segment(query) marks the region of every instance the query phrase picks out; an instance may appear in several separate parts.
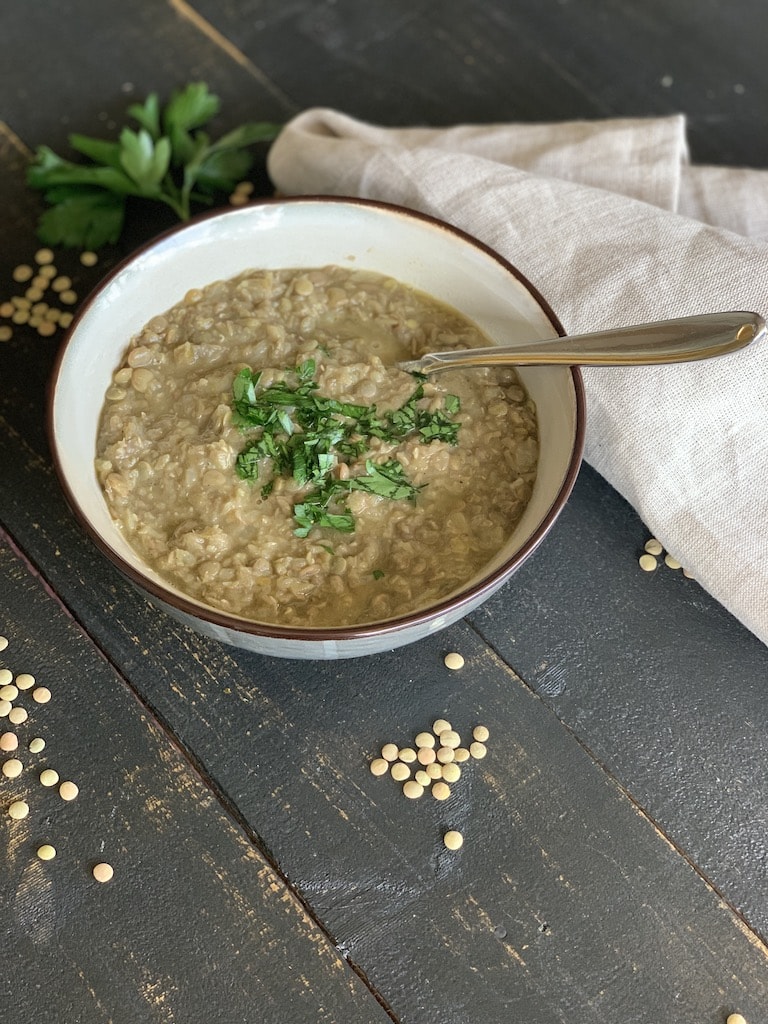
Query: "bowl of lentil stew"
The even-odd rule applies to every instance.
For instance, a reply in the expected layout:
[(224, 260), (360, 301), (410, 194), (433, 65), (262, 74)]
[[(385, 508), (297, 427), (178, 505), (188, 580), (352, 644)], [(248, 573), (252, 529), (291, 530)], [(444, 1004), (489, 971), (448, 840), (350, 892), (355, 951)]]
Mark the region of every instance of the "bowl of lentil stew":
[[(578, 368), (549, 366), (448, 372), (421, 382), (393, 365), (428, 350), (555, 336), (562, 331), (544, 299), (510, 264), (477, 240), (439, 220), (401, 207), (358, 199), (300, 197), (268, 200), (204, 216), (156, 238), (113, 271), (85, 301), (63, 341), (49, 389), (48, 427), (55, 468), (69, 505), (91, 540), (149, 599), (196, 631), (247, 650), (289, 658), (333, 659), (367, 655), (411, 643), (465, 616), (504, 584), (546, 536), (568, 498), (581, 462), (585, 402)], [(282, 459), (293, 472), (277, 472)]]

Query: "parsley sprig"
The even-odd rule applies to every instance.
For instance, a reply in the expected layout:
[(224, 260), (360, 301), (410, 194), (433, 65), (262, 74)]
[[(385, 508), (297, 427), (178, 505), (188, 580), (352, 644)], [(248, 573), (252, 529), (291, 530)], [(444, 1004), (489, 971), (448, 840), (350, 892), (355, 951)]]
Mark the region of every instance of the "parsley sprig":
[(268, 497), (278, 476), (292, 477), (300, 487), (310, 488), (294, 506), (295, 534), (304, 537), (317, 525), (345, 532), (354, 531), (354, 519), (344, 499), (353, 491), (363, 491), (393, 500), (415, 500), (420, 488), (409, 482), (402, 465), (395, 457), (379, 464), (365, 457), (365, 472), (343, 480), (332, 475), (337, 464), (367, 455), (372, 437), (397, 442), (417, 435), (424, 444), (439, 440), (456, 445), (460, 425), (453, 417), (461, 410), (458, 396), (445, 395), (442, 408), (430, 412), (420, 404), (425, 392), (420, 380), (409, 398), (399, 409), (379, 413), (376, 406), (343, 402), (318, 394), (315, 360), (307, 360), (288, 374), (291, 380), (279, 380), (261, 387), (261, 373), (245, 368), (236, 375), (233, 384), (233, 422), (244, 431), (256, 431), (258, 435), (236, 456), (235, 471), (242, 480), (258, 480), (263, 462), (268, 459), (268, 476), (261, 490), (262, 497)]
[(247, 148), (253, 144), (274, 139), (281, 126), (266, 122), (246, 123), (213, 141), (203, 128), (220, 109), (219, 100), (202, 81), (177, 90), (163, 108), (156, 93), (151, 93), (142, 104), (131, 105), (127, 111), (139, 128), (124, 127), (115, 142), (78, 134), (69, 135), (69, 145), (89, 162), (74, 162), (64, 159), (47, 146), (39, 146), (26, 178), (30, 186), (43, 192), (49, 207), (38, 220), (38, 237), (47, 244), (96, 249), (107, 243), (117, 242), (123, 230), (128, 196), (158, 202), (170, 207), (181, 221), (190, 218), (195, 204), (210, 205), (218, 194), (228, 194), (250, 169), (253, 159)]

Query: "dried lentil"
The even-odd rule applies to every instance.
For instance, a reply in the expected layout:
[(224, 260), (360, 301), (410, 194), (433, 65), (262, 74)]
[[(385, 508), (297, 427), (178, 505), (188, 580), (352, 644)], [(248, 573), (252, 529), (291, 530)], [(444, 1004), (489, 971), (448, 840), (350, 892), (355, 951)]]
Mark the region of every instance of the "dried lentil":
[(37, 855), (40, 860), (47, 861), (54, 859), (56, 855), (56, 850), (51, 844), (42, 844), (37, 851)]
[(12, 708), (12, 706), (10, 702), (6, 700), (0, 700), (0, 717), (4, 717), (8, 716)]
[(417, 754), (417, 759), (420, 764), (424, 766), (428, 766), (434, 762), (436, 758), (435, 750), (431, 747), (425, 747), (419, 747)]
[(463, 844), (463, 835), (458, 831), (454, 830), (448, 830), (445, 834), (443, 838), (445, 846), (450, 850), (455, 851), (459, 849)]
[(486, 746), (480, 742), (476, 741), (471, 743), (469, 749), (471, 756), (476, 759), (481, 759), (485, 757), (487, 752)]
[(59, 788), (59, 794), (63, 800), (68, 801), (74, 800), (77, 797), (79, 790), (76, 784), (70, 781), (64, 781)]
[(22, 820), (29, 814), (29, 806), (24, 800), (17, 800), (12, 803), (8, 809), (8, 813), (11, 818), (15, 820)]
[(22, 773), (23, 765), (19, 759), (15, 758), (10, 758), (3, 763), (2, 768), (2, 773), (8, 778), (17, 778)]
[(4, 732), (0, 737), (0, 751), (9, 752), (16, 750), (18, 746), (18, 739), (15, 733), (11, 732)]
[(441, 746), (438, 750), (436, 756), (437, 760), (442, 764), (446, 764), (454, 760), (454, 749), (446, 746)]
[(470, 754), (468, 749), (463, 747), (457, 747), (454, 752), (454, 761), (460, 763), (466, 762), (470, 758)]
[(398, 757), (399, 749), (397, 745), (393, 743), (386, 743), (381, 750), (381, 757), (385, 759), (386, 761), (391, 762), (395, 761)]
[(410, 799), (416, 799), (420, 797), (424, 794), (425, 788), (420, 783), (413, 779), (406, 781), (403, 787), (404, 795)]
[(81, 253), (79, 258), (82, 265), (88, 267), (94, 266), (98, 261), (98, 257), (96, 253), (92, 251), (86, 250)]
[(35, 737), (30, 740), (28, 747), (29, 751), (33, 753), (39, 753), (44, 749), (45, 745), (45, 740), (40, 737)]
[(51, 698), (51, 693), (49, 689), (41, 686), (34, 689), (32, 693), (32, 698), (36, 703), (43, 704), (48, 703)]
[(417, 754), (415, 750), (411, 748), (402, 748), (399, 752), (399, 758), (401, 761), (409, 764), (417, 760)]
[(432, 732), (421, 732), (416, 736), (414, 741), (417, 747), (434, 747), (436, 742), (435, 737)]
[(442, 801), (446, 799), (450, 796), (450, 787), (443, 781), (436, 781), (433, 785), (431, 790), (433, 797), (437, 800)]
[(10, 670), (4, 668), (0, 670), (0, 685), (6, 685), (10, 684), (13, 679), (13, 676)]
[(0, 699), (12, 702), (18, 697), (19, 690), (14, 684), (7, 684), (0, 687)]
[(54, 259), (54, 254), (52, 250), (46, 247), (38, 250), (35, 254), (35, 260), (38, 265), (52, 264)]
[(432, 726), (433, 733), (439, 738), (442, 732), (451, 730), (451, 723), (443, 719), (437, 719)]
[(4, 651), (9, 645), (9, 641), (7, 637), (0, 635), (0, 651)]
[(24, 723), (28, 717), (28, 713), (24, 707), (13, 706), (8, 713), (8, 718), (11, 723), (17, 725)]
[(443, 747), (448, 747), (454, 749), (454, 750), (460, 745), (461, 739), (458, 733), (454, 730), (446, 730), (440, 734), (440, 742)]
[(59, 775), (54, 769), (45, 769), (40, 773), (39, 780), (42, 785), (49, 788), (55, 786), (59, 781)]
[(432, 779), (426, 770), (421, 769), (416, 771), (414, 777), (415, 781), (425, 788), (431, 785)]
[(371, 772), (376, 776), (380, 776), (386, 774), (389, 769), (389, 762), (385, 759), (380, 757), (373, 760), (370, 765)]
[(101, 883), (109, 882), (113, 878), (114, 870), (111, 865), (105, 862), (101, 862), (93, 866), (92, 872), (94, 879)]
[(15, 682), (19, 690), (26, 690), (32, 688), (35, 683), (35, 677), (29, 673), (21, 673), (16, 676)]
[(457, 652), (449, 652), (444, 659), (444, 663), (448, 669), (455, 671), (461, 669), (465, 663), (463, 656)]
[(410, 768), (401, 761), (397, 761), (392, 766), (390, 771), (392, 778), (399, 782), (403, 782), (410, 778), (411, 772)]
[(454, 783), (460, 778), (461, 772), (461, 768), (453, 762), (442, 765), (442, 777), (445, 782)]
[(661, 554), (663, 550), (663, 547), (659, 540), (655, 538), (650, 538), (644, 546), (644, 550), (649, 554), (657, 556)]
[(664, 561), (667, 566), (672, 569), (677, 570), (681, 568), (681, 563), (670, 554), (666, 554)]
[(437, 780), (442, 778), (444, 766), (435, 761), (432, 763), (426, 766), (425, 772), (431, 780)]
[(478, 724), (473, 730), (473, 739), (482, 743), (486, 743), (489, 737), (489, 731), (487, 727)]
[(645, 554), (641, 555), (638, 561), (641, 569), (647, 572), (651, 572), (657, 568), (658, 563), (656, 558), (652, 554)]

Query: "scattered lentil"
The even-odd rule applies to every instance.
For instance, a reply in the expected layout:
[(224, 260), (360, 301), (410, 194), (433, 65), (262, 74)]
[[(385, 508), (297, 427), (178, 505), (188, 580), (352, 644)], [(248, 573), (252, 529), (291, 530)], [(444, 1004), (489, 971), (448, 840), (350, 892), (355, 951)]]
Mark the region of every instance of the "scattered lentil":
[(438, 750), (436, 755), (437, 759), (441, 764), (445, 764), (454, 761), (454, 749), (451, 747), (441, 746)]
[(77, 300), (77, 295), (73, 289), (67, 289), (59, 293), (59, 297), (62, 302), (68, 305), (74, 304)]
[(390, 772), (393, 778), (397, 781), (403, 782), (410, 778), (411, 772), (410, 768), (401, 761), (397, 761), (392, 766)]
[(436, 742), (433, 733), (429, 732), (420, 732), (415, 738), (415, 743), (417, 747), (434, 747)]
[(56, 855), (56, 850), (51, 844), (42, 844), (37, 851), (37, 855), (40, 860), (47, 861), (52, 860)]
[(72, 288), (72, 280), (68, 277), (63, 275), (55, 278), (50, 285), (53, 291), (58, 292), (62, 292)]
[(70, 781), (64, 781), (59, 788), (59, 793), (62, 799), (66, 801), (74, 800), (77, 797), (79, 790), (76, 784)]
[(432, 729), (435, 735), (439, 738), (442, 732), (451, 730), (451, 723), (443, 719), (437, 719), (433, 724)]
[(12, 706), (10, 702), (6, 700), (0, 700), (0, 717), (4, 717), (8, 716), (12, 708)]
[(39, 267), (37, 277), (42, 279), (47, 283), (52, 279), (56, 277), (58, 272), (56, 267), (52, 264), (50, 264)]
[(34, 273), (33, 269), (31, 266), (24, 264), (19, 264), (14, 269), (12, 273), (12, 279), (17, 283), (23, 283), (28, 281), (33, 277)]
[(41, 686), (35, 688), (32, 693), (32, 698), (36, 703), (43, 704), (48, 703), (51, 698), (51, 693), (48, 688)]
[(45, 745), (45, 740), (40, 737), (35, 737), (30, 740), (28, 747), (29, 751), (33, 753), (39, 753), (44, 749)]
[(2, 325), (0, 328), (0, 342), (4, 342), (9, 341), (13, 337), (13, 333), (12, 328), (7, 325)]
[(433, 763), (436, 758), (435, 750), (431, 747), (420, 747), (417, 752), (417, 760), (422, 765), (427, 766)]
[(647, 553), (640, 556), (639, 561), (640, 568), (647, 572), (651, 572), (657, 568), (658, 564), (657, 559), (652, 555)]
[(18, 697), (19, 689), (14, 685), (9, 683), (0, 687), (0, 699), (12, 702)]
[(689, 579), (693, 579), (695, 578), (693, 574), (690, 570), (683, 568), (682, 573), (684, 577)]
[(447, 799), (450, 795), (450, 787), (443, 781), (436, 781), (432, 787), (432, 794), (434, 798), (440, 801)]
[(98, 261), (98, 256), (95, 252), (86, 250), (81, 253), (79, 258), (82, 265), (88, 267), (94, 266)]
[(449, 670), (460, 670), (465, 664), (465, 660), (461, 654), (457, 652), (449, 652), (444, 659), (444, 663)]
[(659, 540), (655, 538), (650, 538), (644, 546), (644, 550), (650, 554), (657, 556), (661, 554), (663, 550), (663, 546)]
[(54, 252), (49, 248), (40, 248), (35, 254), (35, 260), (39, 265), (52, 264), (54, 259)]
[(391, 762), (395, 761), (398, 757), (399, 749), (397, 745), (393, 743), (386, 743), (381, 749), (381, 757), (385, 759), (386, 761)]
[(425, 787), (412, 778), (404, 783), (403, 789), (404, 795), (410, 799), (416, 799), (424, 795)]
[(12, 803), (8, 809), (8, 813), (11, 818), (15, 820), (20, 820), (25, 818), (29, 812), (29, 806), (24, 800), (17, 800)]
[(2, 773), (8, 778), (17, 778), (21, 773), (23, 769), (23, 764), (18, 758), (10, 758), (3, 763), (2, 768)]
[(13, 679), (13, 676), (10, 670), (4, 668), (0, 670), (0, 685), (6, 685), (10, 684)]
[(9, 721), (13, 724), (18, 725), (24, 723), (28, 717), (28, 713), (25, 708), (17, 706), (13, 706), (8, 713)]
[(440, 734), (440, 740), (442, 747), (448, 747), (454, 749), (454, 750), (460, 745), (461, 739), (458, 733), (454, 730), (446, 730)]
[(450, 850), (455, 851), (462, 847), (464, 841), (462, 833), (455, 830), (448, 830), (443, 837), (445, 846)]
[(426, 766), (425, 772), (431, 780), (441, 779), (443, 775), (443, 766), (436, 761)]
[(384, 775), (389, 769), (389, 762), (385, 759), (380, 757), (373, 760), (370, 765), (371, 772), (376, 776)]
[(442, 777), (445, 782), (454, 783), (460, 778), (461, 772), (461, 768), (453, 762), (442, 765)]
[(746, 1020), (741, 1013), (733, 1013), (728, 1016), (726, 1020), (726, 1024), (747, 1024)]
[(474, 740), (484, 743), (488, 740), (490, 734), (487, 727), (480, 725), (473, 728), (473, 736)]
[(416, 771), (414, 777), (415, 781), (425, 788), (427, 788), (431, 783), (432, 779), (426, 770), (421, 769)]
[(415, 750), (411, 748), (403, 748), (399, 750), (399, 758), (401, 761), (409, 764), (415, 762), (417, 758), (417, 754)]
[(19, 690), (26, 690), (32, 688), (35, 683), (35, 677), (29, 673), (21, 673), (16, 676), (15, 682)]
[(16, 750), (18, 746), (18, 739), (15, 733), (11, 732), (4, 732), (0, 737), (0, 750), (4, 752), (10, 752)]
[(476, 741), (470, 744), (469, 751), (471, 756), (476, 759), (481, 759), (485, 757), (487, 752), (486, 746), (480, 742)]
[(46, 787), (54, 787), (59, 781), (59, 775), (54, 769), (45, 769), (40, 773), (39, 780), (42, 785)]
[(672, 569), (676, 570), (681, 568), (681, 563), (670, 554), (666, 554), (664, 561), (667, 566)]
[(105, 862), (102, 862), (95, 865), (92, 870), (92, 873), (95, 880), (101, 883), (109, 882), (113, 877), (114, 871), (111, 865)]
[(470, 754), (468, 749), (463, 747), (457, 747), (454, 751), (454, 762), (462, 763), (470, 759)]
[(0, 651), (4, 651), (9, 645), (9, 641), (7, 637), (0, 635)]

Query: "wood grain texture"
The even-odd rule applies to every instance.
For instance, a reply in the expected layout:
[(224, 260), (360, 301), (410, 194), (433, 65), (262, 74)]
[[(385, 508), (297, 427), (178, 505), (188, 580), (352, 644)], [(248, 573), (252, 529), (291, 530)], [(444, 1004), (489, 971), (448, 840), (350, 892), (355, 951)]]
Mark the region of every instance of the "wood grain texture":
[[(24, 693), (15, 702), (29, 710), (29, 720), (15, 728), (24, 769), (17, 779), (0, 778), (0, 844), (4, 929), (0, 1006), (1, 1018), (20, 1020), (183, 1022), (232, 1021), (382, 1022), (390, 1019), (234, 821), (219, 807), (206, 786), (124, 682), (0, 537), (0, 632), (10, 640), (0, 662), (14, 673), (30, 672), (53, 693), (50, 703), (39, 706)], [(39, 771), (51, 767), (80, 787), (78, 799), (67, 802), (38, 782)], [(91, 876), (92, 865), (104, 859), (115, 867), (114, 880), (101, 886)], [(22, 822), (9, 819), (6, 808), (14, 799), (26, 799), (31, 811)], [(57, 858), (43, 863), (34, 853), (43, 841), (55, 845)], [(34, 756), (25, 748), (33, 735), (45, 738), (45, 750)]]

